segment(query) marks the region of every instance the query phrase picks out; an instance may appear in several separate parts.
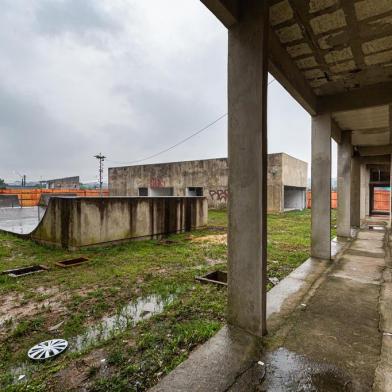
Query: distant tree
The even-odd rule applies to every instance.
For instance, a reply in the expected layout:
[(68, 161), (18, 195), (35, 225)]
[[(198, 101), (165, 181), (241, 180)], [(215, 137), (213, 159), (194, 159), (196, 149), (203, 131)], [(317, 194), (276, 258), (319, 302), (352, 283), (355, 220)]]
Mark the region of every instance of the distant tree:
[(5, 189), (6, 187), (5, 181), (4, 180), (0, 178), (0, 189)]

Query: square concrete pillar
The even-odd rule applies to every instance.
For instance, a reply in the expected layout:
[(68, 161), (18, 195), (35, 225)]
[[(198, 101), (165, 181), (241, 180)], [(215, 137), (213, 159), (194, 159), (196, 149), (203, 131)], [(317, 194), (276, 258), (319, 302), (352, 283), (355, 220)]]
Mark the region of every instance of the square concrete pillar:
[(311, 147), (312, 151), (311, 174), (311, 186), (312, 196), (311, 219), (312, 223), (311, 232), (311, 255), (316, 258), (327, 259), (331, 259), (331, 162), (331, 135), (332, 121), (330, 113), (325, 114), (312, 117), (312, 134)]
[(262, 336), (266, 331), (266, 241), (267, 229), (266, 225), (267, 165), (267, 76), (268, 58), (267, 53), (268, 11), (267, 2), (256, 0), (239, 1), (241, 20), (229, 30), (228, 75), (228, 148), (229, 170), (229, 220), (228, 243), (228, 322), (256, 336)]
[(337, 223), (337, 235), (344, 237), (351, 237), (351, 165), (352, 153), (353, 151), (351, 143), (351, 132), (342, 132), (341, 142), (338, 145), (337, 154), (338, 152), (338, 163), (337, 167), (338, 179), (338, 200)]
[(360, 182), (361, 178), (361, 172), (360, 168), (361, 168), (360, 160), (358, 156), (353, 156), (351, 163), (351, 226), (356, 227), (360, 227), (360, 208), (361, 186)]

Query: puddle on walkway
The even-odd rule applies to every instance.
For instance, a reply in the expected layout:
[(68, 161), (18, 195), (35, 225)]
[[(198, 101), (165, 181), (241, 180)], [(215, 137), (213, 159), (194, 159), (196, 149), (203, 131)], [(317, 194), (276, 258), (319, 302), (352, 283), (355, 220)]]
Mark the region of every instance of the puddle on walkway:
[(266, 355), (263, 360), (266, 365), (266, 373), (265, 378), (261, 386), (263, 391), (285, 392), (290, 391), (312, 392), (316, 391), (331, 392), (348, 392), (353, 391), (353, 387), (349, 378), (341, 371), (334, 366), (323, 363), (314, 362), (303, 356), (290, 351), (284, 348), (280, 348), (275, 351)]
[[(162, 312), (166, 306), (173, 302), (176, 296), (172, 295), (165, 297), (154, 295), (140, 298), (135, 301), (130, 303), (124, 307), (116, 314), (112, 316), (103, 318), (99, 323), (91, 326), (82, 334), (68, 340), (69, 344), (68, 352), (79, 353), (93, 346), (104, 342), (124, 332), (125, 330), (134, 326), (139, 322)], [(40, 364), (31, 361), (27, 361), (14, 366), (10, 371), (15, 383), (27, 381), (33, 373), (39, 369)], [(20, 380), (18, 379), (22, 375), (26, 376)]]

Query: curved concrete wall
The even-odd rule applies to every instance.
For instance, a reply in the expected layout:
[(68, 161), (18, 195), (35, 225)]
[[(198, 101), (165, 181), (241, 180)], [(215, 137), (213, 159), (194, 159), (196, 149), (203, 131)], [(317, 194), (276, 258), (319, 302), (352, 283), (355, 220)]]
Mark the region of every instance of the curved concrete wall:
[(207, 225), (208, 209), (207, 200), (203, 197), (120, 197), (66, 198), (56, 197), (50, 199), (48, 208), (38, 227), (28, 236), (36, 241), (42, 243), (70, 249), (77, 249), (83, 247), (114, 243), (137, 238), (156, 238), (164, 234), (187, 231)]

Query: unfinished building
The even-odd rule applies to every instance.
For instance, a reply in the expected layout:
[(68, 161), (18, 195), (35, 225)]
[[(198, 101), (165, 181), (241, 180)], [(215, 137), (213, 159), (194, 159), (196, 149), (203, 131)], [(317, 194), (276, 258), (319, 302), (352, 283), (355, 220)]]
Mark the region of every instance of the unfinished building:
[[(111, 196), (206, 196), (210, 208), (219, 208), (227, 206), (228, 198), (228, 180), (229, 170), (227, 158), (154, 164), (109, 168), (109, 191)], [(283, 153), (268, 154), (268, 212), (281, 212), (285, 210), (304, 209), (306, 205), (307, 163)]]
[(46, 182), (48, 190), (49, 189), (79, 189), (80, 187), (80, 180), (79, 176), (74, 176), (72, 177), (68, 177), (56, 179), (48, 180)]

